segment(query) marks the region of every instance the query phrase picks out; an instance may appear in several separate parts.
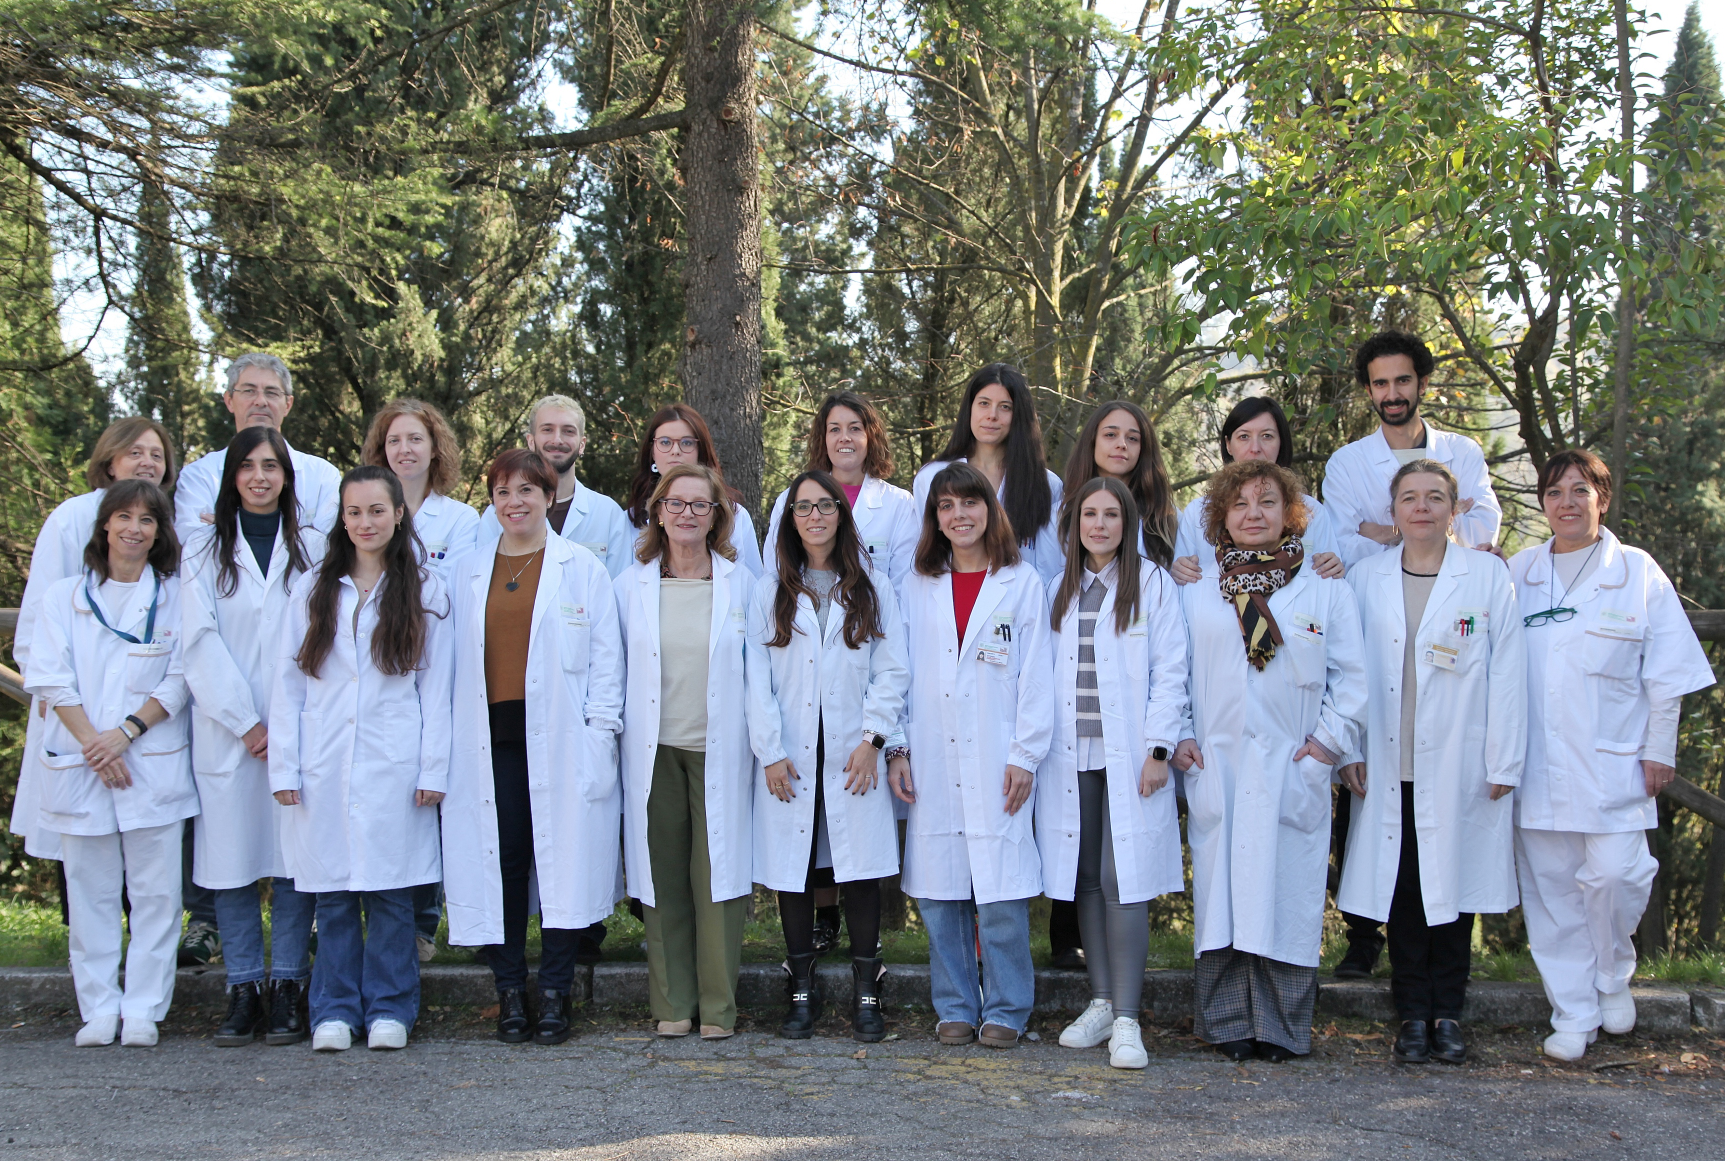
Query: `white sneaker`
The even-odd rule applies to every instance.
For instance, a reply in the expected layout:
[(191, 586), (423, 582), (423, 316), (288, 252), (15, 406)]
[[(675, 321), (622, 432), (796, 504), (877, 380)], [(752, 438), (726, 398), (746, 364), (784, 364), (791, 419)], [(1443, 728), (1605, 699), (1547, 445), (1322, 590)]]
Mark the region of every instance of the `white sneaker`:
[(1147, 1066), (1148, 1056), (1142, 1041), (1142, 1031), (1137, 1019), (1133, 1017), (1118, 1017), (1113, 1021), (1109, 1045), (1111, 1066), (1120, 1069), (1142, 1069)]
[(1092, 1048), (1109, 1040), (1115, 1020), (1111, 1001), (1106, 999), (1093, 999), (1085, 1011), (1060, 1034), (1059, 1042), (1062, 1046), (1072, 1048)]
[(312, 1039), (312, 1050), (317, 1051), (346, 1051), (351, 1047), (352, 1031), (344, 1021), (331, 1020), (320, 1023), (314, 1031)]
[(377, 1020), (370, 1026), (368, 1038), (368, 1048), (372, 1050), (393, 1050), (406, 1048), (409, 1031), (404, 1023), (393, 1019), (385, 1018)]
[(115, 1040), (120, 1019), (117, 1013), (97, 1017), (85, 1023), (75, 1035), (75, 1047), (110, 1046)]
[(421, 964), (432, 962), (438, 951), (435, 939), (422, 935), (417, 935), (416, 942), (418, 959)]
[(1544, 1040), (1543, 1048), (1545, 1055), (1554, 1059), (1569, 1062), (1580, 1060), (1585, 1054), (1588, 1044), (1592, 1042), (1588, 1033), (1574, 1032), (1555, 1032)]
[(1603, 1030), (1611, 1035), (1624, 1035), (1634, 1030), (1637, 1018), (1635, 1002), (1627, 987), (1617, 993), (1598, 993), (1598, 1004), (1601, 1014)]
[(140, 1018), (127, 1017), (122, 1020), (121, 1042), (122, 1046), (152, 1047), (158, 1044), (158, 1031), (156, 1022)]

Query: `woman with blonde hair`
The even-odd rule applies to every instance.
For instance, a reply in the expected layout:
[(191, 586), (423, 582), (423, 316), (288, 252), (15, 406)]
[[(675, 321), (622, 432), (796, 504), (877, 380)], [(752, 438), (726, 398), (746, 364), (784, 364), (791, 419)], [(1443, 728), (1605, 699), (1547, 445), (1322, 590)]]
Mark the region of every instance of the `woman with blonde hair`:
[(747, 721), (747, 618), (755, 579), (730, 542), (734, 510), (718, 472), (700, 464), (670, 465), (640, 506), (647, 519), (633, 565), (614, 580), (626, 660), (626, 686), (621, 745), (624, 786), (624, 839), (629, 893), (645, 906), (651, 1008), (661, 1037), (687, 1036), (698, 1018), (703, 1039), (727, 1039), (736, 1030), (736, 995), (746, 903), (752, 887), (751, 806), (755, 764)]

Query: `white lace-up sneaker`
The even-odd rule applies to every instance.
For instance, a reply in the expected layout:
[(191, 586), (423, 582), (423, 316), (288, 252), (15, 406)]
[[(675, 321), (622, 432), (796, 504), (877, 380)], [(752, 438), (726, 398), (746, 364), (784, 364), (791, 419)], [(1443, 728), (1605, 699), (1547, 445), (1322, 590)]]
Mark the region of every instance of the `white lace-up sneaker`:
[(1588, 1045), (1592, 1044), (1597, 1038), (1597, 1031), (1584, 1032), (1555, 1032), (1544, 1040), (1544, 1053), (1551, 1058), (1568, 1062), (1580, 1060), (1585, 1054)]
[(1120, 1069), (1142, 1069), (1147, 1066), (1148, 1056), (1142, 1041), (1142, 1030), (1136, 1017), (1122, 1017), (1113, 1020), (1109, 1045), (1111, 1066)]
[(344, 1021), (330, 1020), (319, 1024), (314, 1031), (312, 1039), (312, 1050), (317, 1051), (346, 1051), (351, 1047), (352, 1031)]
[(96, 1017), (83, 1025), (75, 1035), (75, 1047), (110, 1046), (115, 1041), (120, 1019), (116, 1013)]
[(120, 1041), (123, 1046), (148, 1047), (156, 1046), (158, 1042), (158, 1031), (156, 1022), (142, 1018), (126, 1017), (122, 1020)]
[(1060, 1034), (1059, 1043), (1063, 1046), (1071, 1048), (1092, 1048), (1110, 1039), (1114, 1023), (1114, 1015), (1111, 1001), (1106, 999), (1093, 999), (1085, 1011)]
[(1635, 1002), (1627, 987), (1620, 991), (1608, 994), (1603, 992), (1598, 994), (1598, 1004), (1601, 1014), (1603, 1031), (1613, 1035), (1623, 1035), (1633, 1031), (1637, 1020), (1637, 1014)]
[(368, 1048), (372, 1050), (393, 1050), (406, 1048), (409, 1029), (402, 1022), (384, 1017), (374, 1022), (369, 1029)]

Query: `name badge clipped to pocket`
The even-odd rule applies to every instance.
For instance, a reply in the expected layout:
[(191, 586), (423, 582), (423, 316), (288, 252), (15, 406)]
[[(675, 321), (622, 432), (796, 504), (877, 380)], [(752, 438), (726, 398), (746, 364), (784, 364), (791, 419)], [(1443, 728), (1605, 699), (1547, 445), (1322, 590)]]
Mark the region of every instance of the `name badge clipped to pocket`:
[(1303, 639), (1309, 641), (1321, 641), (1324, 636), (1324, 628), (1323, 623), (1308, 613), (1296, 612), (1292, 614), (1291, 620), (1297, 639)]
[(1457, 610), (1457, 618), (1450, 628), (1453, 634), (1460, 639), (1467, 640), (1486, 633), (1489, 628), (1489, 609), (1462, 608)]
[(871, 558), (884, 557), (888, 548), (887, 541), (876, 539), (874, 540), (866, 540), (863, 545)]
[(135, 657), (155, 657), (168, 654), (171, 649), (171, 641), (156, 640), (156, 641), (134, 644), (129, 647), (128, 654)]
[(1452, 642), (1448, 644), (1433, 642), (1427, 644), (1423, 652), (1423, 660), (1438, 669), (1448, 672), (1455, 672), (1461, 651), (1459, 643)]
[(1635, 614), (1620, 610), (1604, 609), (1599, 612), (1591, 631), (1595, 633), (1623, 640), (1641, 640), (1643, 633), (1643, 627)]
[(1005, 666), (1010, 660), (1013, 618), (1011, 613), (997, 613), (993, 615), (992, 632), (983, 640), (978, 653), (978, 659), (994, 665)]
[(605, 543), (596, 543), (580, 542), (581, 546), (585, 548), (601, 561), (606, 559), (609, 546)]
[(588, 626), (589, 622), (584, 606), (574, 605), (565, 603), (560, 605), (560, 612), (566, 623), (571, 627), (583, 628)]
[(448, 545), (445, 543), (427, 543), (425, 547), (429, 559), (438, 560), (444, 560), (447, 556)]

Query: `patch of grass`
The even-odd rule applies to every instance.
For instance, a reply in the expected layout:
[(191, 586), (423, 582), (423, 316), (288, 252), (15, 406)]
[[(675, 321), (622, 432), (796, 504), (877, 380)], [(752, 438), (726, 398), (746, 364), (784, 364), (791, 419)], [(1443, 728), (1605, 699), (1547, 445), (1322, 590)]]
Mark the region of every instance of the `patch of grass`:
[(63, 966), (67, 961), (67, 929), (62, 925), (59, 907), (0, 900), (0, 966), (25, 967)]
[(1725, 953), (1710, 951), (1687, 956), (1673, 956), (1668, 953), (1638, 965), (1637, 979), (1649, 979), (1688, 984), (1702, 984), (1725, 989)]

